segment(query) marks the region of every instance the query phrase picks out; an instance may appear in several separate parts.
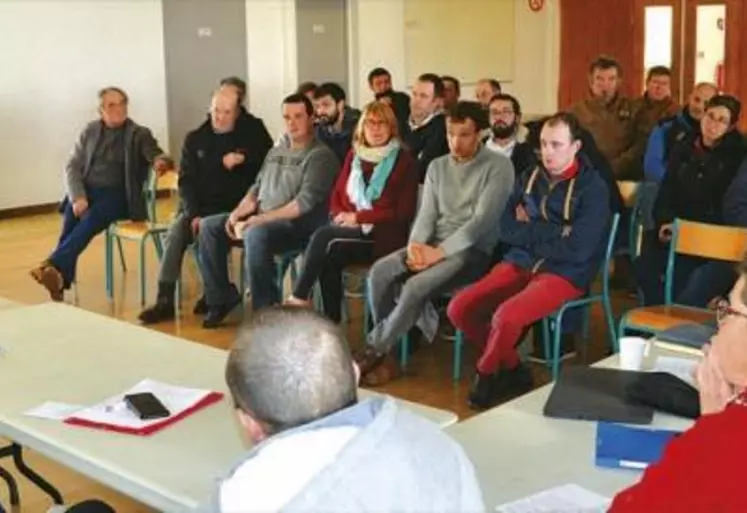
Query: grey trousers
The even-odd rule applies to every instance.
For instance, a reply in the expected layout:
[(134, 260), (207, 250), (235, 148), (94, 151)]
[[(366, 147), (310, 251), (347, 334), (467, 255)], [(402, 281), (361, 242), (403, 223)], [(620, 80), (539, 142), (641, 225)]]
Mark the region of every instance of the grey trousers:
[(372, 309), (374, 327), (368, 336), (367, 343), (381, 353), (387, 352), (415, 325), (428, 302), (473, 282), (484, 274), (488, 266), (490, 256), (476, 249), (470, 249), (449, 257), (430, 268), (415, 274), (405, 266), (406, 249), (401, 249), (377, 261), (370, 270), (368, 288), (370, 305)]
[(172, 284), (176, 283), (180, 275), (184, 255), (187, 249), (194, 241), (190, 220), (181, 212), (174, 220), (168, 231), (165, 246), (164, 252), (159, 273), (159, 283), (165, 283)]

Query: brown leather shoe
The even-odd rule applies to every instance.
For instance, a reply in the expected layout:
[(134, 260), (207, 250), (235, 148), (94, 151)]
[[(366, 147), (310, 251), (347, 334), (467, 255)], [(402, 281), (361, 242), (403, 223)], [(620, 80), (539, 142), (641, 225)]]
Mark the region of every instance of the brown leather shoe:
[(378, 353), (370, 346), (366, 345), (363, 349), (361, 349), (354, 354), (353, 358), (359, 369), (360, 373), (361, 379), (370, 372), (381, 364), (387, 355)]
[(364, 386), (375, 387), (384, 385), (400, 376), (400, 369), (396, 360), (392, 356), (387, 355), (380, 364), (368, 372), (362, 379), (362, 383)]
[(54, 266), (48, 266), (43, 269), (41, 275), (41, 283), (48, 291), (52, 300), (56, 302), (62, 302), (64, 299), (64, 290), (63, 292), (64, 281), (60, 272)]
[(43, 266), (39, 266), (29, 271), (30, 276), (39, 284), (42, 285), (43, 283), (43, 278), (42, 278), (45, 267)]

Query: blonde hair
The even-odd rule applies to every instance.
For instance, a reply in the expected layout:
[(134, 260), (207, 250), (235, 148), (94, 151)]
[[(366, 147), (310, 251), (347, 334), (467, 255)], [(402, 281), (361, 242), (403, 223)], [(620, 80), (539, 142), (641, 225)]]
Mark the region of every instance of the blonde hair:
[(398, 122), (393, 110), (387, 103), (376, 100), (369, 103), (364, 107), (353, 136), (353, 147), (356, 148), (361, 146), (370, 147), (369, 143), (366, 141), (364, 130), (366, 120), (372, 117), (380, 118), (389, 126), (390, 134), (390, 141), (393, 139), (399, 139), (399, 135)]

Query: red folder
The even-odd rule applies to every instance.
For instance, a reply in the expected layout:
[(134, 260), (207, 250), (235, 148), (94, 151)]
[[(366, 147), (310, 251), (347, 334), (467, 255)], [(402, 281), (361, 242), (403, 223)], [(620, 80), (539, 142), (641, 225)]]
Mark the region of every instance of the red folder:
[(197, 403), (176, 415), (165, 418), (161, 421), (139, 428), (133, 428), (95, 422), (77, 418), (74, 416), (67, 418), (64, 422), (71, 425), (103, 430), (140, 436), (149, 436), (215, 403), (221, 402), (225, 394), (218, 392), (210, 392)]

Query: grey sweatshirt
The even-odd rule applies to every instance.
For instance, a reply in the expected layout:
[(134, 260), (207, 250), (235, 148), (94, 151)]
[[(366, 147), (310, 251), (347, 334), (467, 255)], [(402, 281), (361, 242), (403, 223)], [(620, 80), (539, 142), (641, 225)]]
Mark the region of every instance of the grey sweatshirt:
[(261, 213), (282, 207), (293, 200), (297, 201), (302, 215), (326, 207), (331, 189), (339, 172), (340, 165), (334, 153), (323, 143), (314, 138), (308, 147), (298, 150), (294, 150), (288, 147), (273, 147), (267, 155), (257, 178), (249, 192), (257, 197)]
[(440, 246), (448, 257), (473, 247), (488, 254), (492, 252), (499, 238), (500, 219), (513, 187), (515, 174), (511, 161), (503, 155), (498, 155), (481, 146), (474, 158), (467, 163), (459, 163), (449, 155), (434, 159), (429, 166), (423, 188), (421, 204), (410, 235), (410, 241)]
[(392, 399), (383, 397), (365, 401), (315, 422), (272, 437), (254, 448), (220, 485), (210, 505), (202, 510), (217, 513), (246, 513), (276, 511), (302, 513), (347, 513), (366, 512), (389, 513), (479, 513), (486, 512), (473, 466), (460, 446), (433, 423), (405, 409)]

